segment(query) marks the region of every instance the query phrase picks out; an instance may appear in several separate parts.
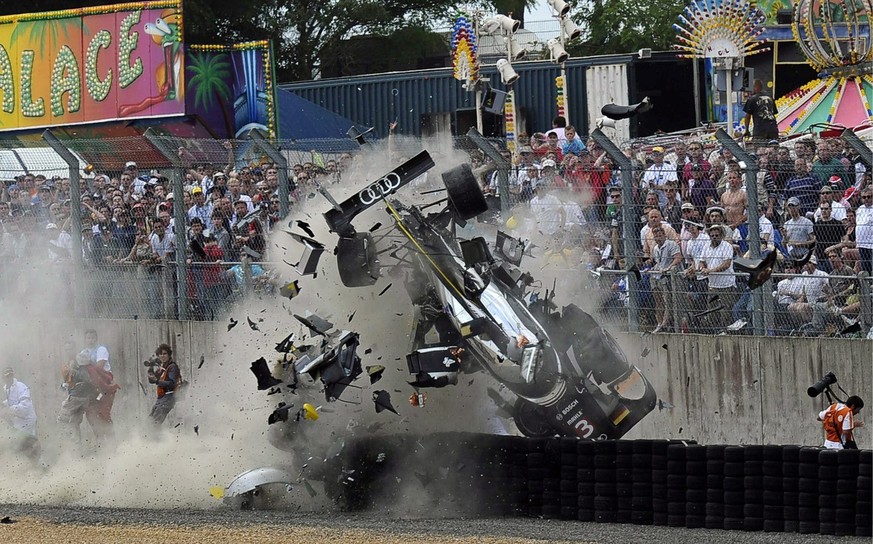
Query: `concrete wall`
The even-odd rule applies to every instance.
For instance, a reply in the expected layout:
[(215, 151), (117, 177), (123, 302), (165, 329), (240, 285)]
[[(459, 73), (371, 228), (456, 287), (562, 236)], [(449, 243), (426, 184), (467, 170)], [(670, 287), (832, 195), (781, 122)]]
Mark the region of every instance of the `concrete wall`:
[[(835, 372), (839, 383), (848, 393), (860, 395), (869, 405), (861, 413), (861, 419), (873, 420), (869, 415), (873, 404), (873, 342), (866, 340), (711, 336), (691, 335), (625, 335), (619, 335), (629, 359), (635, 360), (663, 400), (673, 404), (673, 408), (655, 411), (635, 428), (631, 437), (662, 438), (690, 438), (704, 444), (788, 444), (819, 445), (823, 439), (823, 432), (815, 417), (827, 404), (823, 395), (811, 399), (805, 391), (828, 371)], [(862, 429), (855, 435), (860, 447), (872, 448), (871, 429)]]
[[(661, 399), (675, 406), (649, 414), (627, 438), (689, 438), (704, 444), (821, 444), (823, 433), (815, 415), (827, 404), (822, 397), (810, 399), (805, 389), (831, 369), (844, 389), (865, 399), (869, 406), (860, 415), (873, 423), (873, 342), (865, 340), (785, 338), (760, 338), (692, 335), (617, 335), (627, 355), (652, 382)], [(82, 330), (94, 327), (109, 348), (116, 380), (123, 388), (116, 400), (114, 416), (118, 423), (146, 416), (155, 398), (154, 387), (146, 387), (147, 395), (143, 395), (138, 382), (147, 385), (146, 370), (142, 364), (162, 341), (170, 344), (186, 380), (197, 380), (200, 356), (210, 361), (221, 358), (225, 322), (192, 322), (133, 320), (68, 321), (43, 319), (31, 325), (44, 332), (42, 341), (19, 346), (15, 339), (6, 339), (6, 353), (26, 353), (27, 360), (6, 363), (16, 367), (17, 376), (31, 386), (42, 422), (53, 421), (63, 396), (60, 385), (61, 346), (69, 333), (81, 349)], [(861, 429), (855, 438), (863, 448), (873, 448), (872, 429)], [(272, 342), (265, 342), (265, 353), (272, 350)], [(199, 372), (211, 371), (208, 363)]]

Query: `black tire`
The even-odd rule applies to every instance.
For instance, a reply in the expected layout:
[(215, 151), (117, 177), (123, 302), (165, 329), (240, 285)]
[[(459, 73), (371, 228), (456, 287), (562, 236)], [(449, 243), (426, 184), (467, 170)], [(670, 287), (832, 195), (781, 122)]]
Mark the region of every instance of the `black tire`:
[(763, 524), (763, 532), (783, 532), (785, 524), (783, 520), (764, 519)]
[(686, 462), (685, 473), (689, 475), (703, 475), (707, 474), (707, 470), (706, 461), (694, 460), (690, 460)]
[(723, 504), (724, 496), (723, 490), (715, 488), (708, 488), (706, 491), (707, 502), (717, 504)]
[(743, 521), (743, 531), (763, 531), (763, 518), (753, 517), (746, 517)]
[(631, 515), (631, 523), (639, 525), (651, 525), (653, 522), (653, 513), (650, 511), (638, 511), (634, 510)]
[(378, 264), (376, 247), (369, 233), (356, 233), (351, 237), (341, 237), (338, 242), (337, 251), (337, 262), (339, 274), (343, 285), (347, 287), (373, 286), (380, 275), (380, 269)]
[(724, 503), (719, 503), (707, 502), (705, 507), (705, 511), (707, 516), (724, 517)]
[(820, 466), (817, 471), (817, 475), (820, 480), (838, 480), (838, 466)]
[(729, 462), (725, 462), (723, 468), (723, 472), (726, 477), (743, 477), (745, 474), (744, 465), (741, 463)]
[(685, 528), (705, 528), (705, 516), (699, 515), (686, 515), (685, 524)]
[(744, 529), (744, 518), (734, 518), (724, 517), (723, 528), (730, 531), (740, 531)]
[(488, 204), (480, 186), (473, 173), (469, 164), (463, 164), (442, 173), (443, 182), (447, 190), (450, 205), (457, 217), (463, 220), (471, 219), (488, 210)]
[(687, 489), (685, 493), (686, 493), (686, 501), (689, 503), (705, 503), (707, 499), (707, 489)]
[(705, 518), (704, 527), (707, 529), (724, 529), (724, 518), (720, 516), (706, 516)]
[(818, 461), (819, 466), (832, 466), (837, 465), (839, 461), (838, 452), (839, 450), (824, 449), (820, 451), (819, 450)]
[(514, 421), (519, 430), (524, 436), (532, 438), (543, 438), (550, 437), (557, 433), (547, 422), (548, 418), (542, 409), (537, 405), (523, 399), (518, 399), (514, 408)]
[(723, 488), (727, 491), (742, 491), (744, 488), (744, 479), (740, 477), (725, 477), (723, 480)]
[(591, 522), (595, 520), (596, 512), (593, 508), (591, 509), (584, 509), (580, 508), (577, 513), (577, 520), (585, 522)]

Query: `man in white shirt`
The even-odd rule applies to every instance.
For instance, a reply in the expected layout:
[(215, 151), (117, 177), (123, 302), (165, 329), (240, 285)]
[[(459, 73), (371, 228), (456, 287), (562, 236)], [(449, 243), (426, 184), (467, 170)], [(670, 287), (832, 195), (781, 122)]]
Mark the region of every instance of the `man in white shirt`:
[(4, 385), (4, 396), (0, 410), (0, 414), (14, 429), (31, 436), (36, 436), (36, 425), (37, 419), (29, 388), (23, 383), (15, 379), (13, 368), (6, 368), (3, 373)]
[(721, 225), (711, 225), (708, 230), (711, 243), (703, 248), (697, 268), (700, 274), (706, 277), (708, 282), (709, 303), (707, 307), (711, 310), (720, 306), (719, 310), (710, 314), (710, 332), (719, 332), (727, 326), (734, 305), (738, 297), (733, 266), (733, 247), (724, 240), (724, 231)]
[(856, 210), (856, 228), (855, 232), (856, 240), (856, 245), (859, 250), (860, 256), (860, 267), (869, 274), (873, 274), (873, 186), (868, 186), (861, 191), (861, 203)]
[(665, 329), (670, 324), (673, 305), (673, 300), (670, 274), (681, 266), (682, 256), (678, 243), (667, 239), (663, 226), (659, 225), (652, 229), (655, 245), (652, 251), (652, 264), (651, 275), (658, 319), (658, 325), (652, 332), (656, 333)]
[[(846, 217), (846, 208), (836, 197), (838, 196), (833, 190), (830, 185), (824, 185), (820, 190), (820, 204), (826, 202), (831, 203), (831, 218), (840, 221), (844, 220)], [(814, 213), (814, 222), (818, 222), (822, 216), (822, 212), (820, 207), (817, 207)]]
[(651, 156), (653, 164), (646, 169), (642, 179), (641, 188), (645, 190), (657, 192), (660, 207), (665, 206), (667, 201), (665, 190), (665, 185), (669, 182), (673, 182), (678, 187), (678, 179), (675, 166), (664, 161), (664, 147), (657, 146), (652, 149)]

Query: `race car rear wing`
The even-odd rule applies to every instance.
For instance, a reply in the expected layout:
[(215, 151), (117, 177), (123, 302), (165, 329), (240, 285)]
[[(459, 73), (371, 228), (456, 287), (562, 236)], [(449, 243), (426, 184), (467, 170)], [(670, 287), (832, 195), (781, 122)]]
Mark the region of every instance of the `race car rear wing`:
[(355, 232), (351, 222), (359, 214), (375, 203), (394, 193), (400, 188), (435, 166), (435, 163), (427, 151), (423, 151), (370, 184), (340, 204), (338, 210), (336, 207), (323, 214), (331, 231), (343, 236), (351, 236)]

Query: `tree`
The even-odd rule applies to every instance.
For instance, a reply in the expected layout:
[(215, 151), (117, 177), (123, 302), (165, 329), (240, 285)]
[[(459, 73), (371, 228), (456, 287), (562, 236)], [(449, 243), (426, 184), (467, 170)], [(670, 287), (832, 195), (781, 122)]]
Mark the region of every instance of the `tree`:
[[(318, 75), (320, 63), (331, 59), (337, 44), (350, 36), (368, 34), (389, 35), (397, 29), (415, 25), (426, 26), (433, 21), (445, 21), (447, 13), (453, 13), (456, 0), (184, 0), (184, 40), (189, 43), (214, 44), (226, 44), (254, 40), (273, 40), (278, 81), (308, 80)], [(79, 7), (112, 4), (107, 0), (33, 0), (26, 5), (28, 11), (44, 11), (69, 8), (72, 1)], [(22, 3), (18, 0), (0, 0), (0, 15), (22, 13)]]
[(568, 47), (572, 55), (587, 56), (592, 55), (634, 52), (642, 48), (650, 48), (654, 50), (669, 50), (675, 42), (675, 32), (672, 27), (687, 2), (676, 2), (672, 0), (649, 0), (642, 2), (627, 0), (587, 0), (578, 4), (579, 8), (574, 19), (586, 32), (581, 43)]

